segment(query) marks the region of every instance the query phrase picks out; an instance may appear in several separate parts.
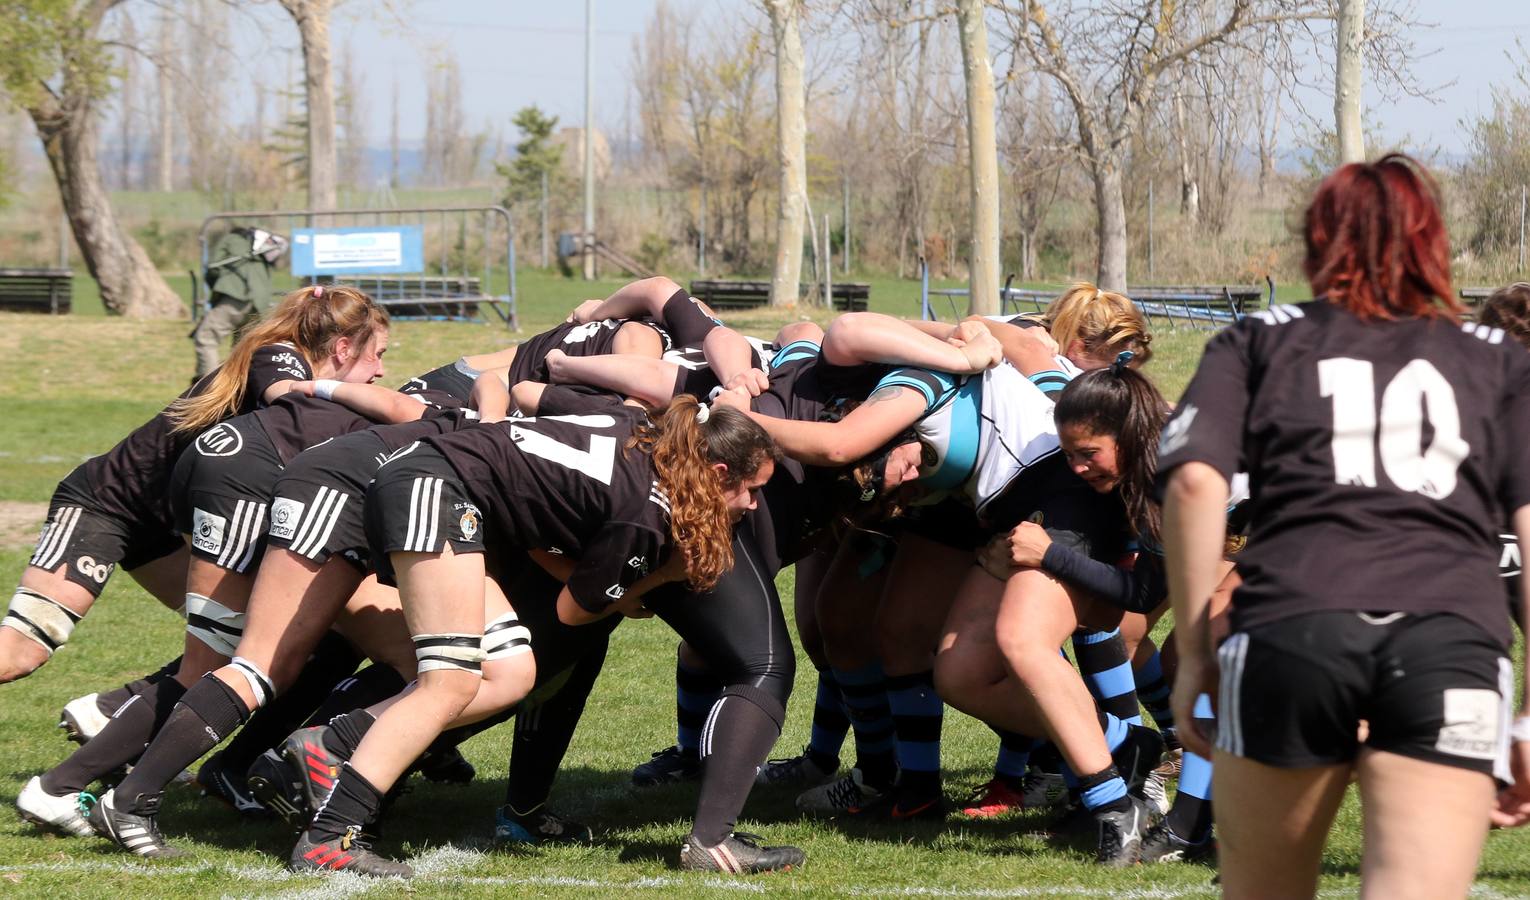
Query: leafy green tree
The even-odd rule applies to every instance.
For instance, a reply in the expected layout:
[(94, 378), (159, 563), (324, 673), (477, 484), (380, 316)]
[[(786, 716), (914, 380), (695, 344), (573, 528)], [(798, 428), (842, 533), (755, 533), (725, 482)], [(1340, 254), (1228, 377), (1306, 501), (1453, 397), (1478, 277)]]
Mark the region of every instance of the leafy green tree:
[(111, 90), (110, 50), (100, 32), (105, 15), (121, 0), (0, 0), (0, 99), (25, 111), (33, 122), (58, 187), (65, 212), (88, 269), (98, 283), (104, 305), (114, 313), (143, 317), (185, 316), (184, 304), (165, 282), (142, 247), (120, 226), (103, 181), (98, 155), (100, 117), (94, 105)]
[(533, 104), (518, 111), (511, 121), (521, 133), (521, 139), (515, 146), (516, 155), (507, 163), (496, 163), (496, 171), (507, 180), (506, 202), (516, 206), (540, 200), (544, 172), (548, 179), (549, 196), (561, 194), (568, 181), (562, 165), (564, 147), (550, 141), (558, 122), (558, 117), (547, 115)]

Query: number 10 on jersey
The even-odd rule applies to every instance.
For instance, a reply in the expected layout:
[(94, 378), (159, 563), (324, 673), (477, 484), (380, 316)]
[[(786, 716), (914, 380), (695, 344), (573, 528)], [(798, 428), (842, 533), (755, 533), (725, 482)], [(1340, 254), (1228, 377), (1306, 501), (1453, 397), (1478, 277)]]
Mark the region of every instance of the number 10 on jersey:
[[(1332, 449), (1336, 481), (1340, 484), (1377, 487), (1376, 458), (1395, 487), (1439, 500), (1451, 495), (1456, 485), (1457, 470), (1471, 449), (1461, 435), (1460, 415), (1453, 387), (1429, 361), (1417, 358), (1404, 365), (1383, 391), (1378, 415), (1373, 363), (1353, 358), (1330, 358), (1317, 364), (1321, 396), (1332, 399), (1333, 423)], [(1423, 447), (1423, 426), (1426, 418), (1434, 433), (1428, 447)]]

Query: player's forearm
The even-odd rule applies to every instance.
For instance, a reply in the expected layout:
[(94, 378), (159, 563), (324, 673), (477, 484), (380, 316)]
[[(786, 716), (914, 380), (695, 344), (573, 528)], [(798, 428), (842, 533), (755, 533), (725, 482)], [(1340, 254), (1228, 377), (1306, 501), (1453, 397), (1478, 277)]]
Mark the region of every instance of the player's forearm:
[(512, 400), (510, 392), (503, 379), (502, 371), (488, 371), (483, 373), (476, 379), (469, 398), (470, 405), (479, 412), (481, 421), (486, 422), (500, 421), (508, 415)]
[(331, 380), (318, 380), (293, 384), (312, 384), (310, 395), (340, 403), (361, 415), (377, 422), (394, 423), (414, 421), (420, 418), (425, 409), (425, 404), (418, 398), (378, 385), (363, 383), (338, 382)]
[(728, 385), (739, 375), (755, 367), (754, 351), (742, 334), (726, 327), (717, 327), (708, 332), (703, 342), (703, 353), (713, 373), (721, 385)]
[(604, 319), (624, 319), (640, 317), (648, 317), (657, 321), (662, 319), (664, 304), (681, 286), (666, 276), (656, 276), (632, 282), (616, 290), (597, 306), (588, 320), (593, 321)]
[(834, 365), (884, 364), (913, 366), (948, 372), (966, 372), (971, 365), (959, 348), (909, 322), (876, 313), (848, 313), (835, 320), (826, 333), (823, 343), (824, 359)]

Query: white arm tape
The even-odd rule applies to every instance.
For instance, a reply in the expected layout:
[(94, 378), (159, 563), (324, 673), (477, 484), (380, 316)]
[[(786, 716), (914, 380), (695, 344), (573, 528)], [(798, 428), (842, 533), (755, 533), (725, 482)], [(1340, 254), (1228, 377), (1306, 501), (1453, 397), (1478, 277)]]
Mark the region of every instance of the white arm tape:
[(6, 615), (0, 622), (0, 626), (11, 627), (43, 647), (50, 656), (67, 642), (80, 616), (52, 599), (25, 587), (18, 587), (12, 598)]
[(497, 618), (486, 625), (482, 645), (486, 660), (496, 660), (532, 650), (531, 633), (528, 628), (520, 623), (515, 613), (511, 612)]
[(240, 641), (245, 620), (245, 613), (234, 611), (213, 599), (196, 593), (188, 593), (186, 597), (187, 633), (224, 657), (233, 657)]
[(332, 401), (334, 393), (343, 382), (335, 379), (319, 379), (314, 381), (314, 395), (319, 398)]

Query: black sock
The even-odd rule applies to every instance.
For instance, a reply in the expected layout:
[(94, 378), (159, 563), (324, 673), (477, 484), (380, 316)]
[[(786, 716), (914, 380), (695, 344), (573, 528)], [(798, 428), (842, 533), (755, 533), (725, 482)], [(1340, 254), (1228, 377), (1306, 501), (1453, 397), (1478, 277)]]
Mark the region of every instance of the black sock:
[(366, 710), (359, 709), (334, 717), (329, 723), (329, 728), (323, 733), (323, 744), (328, 751), (346, 760), (351, 759), (367, 732), (377, 720)]
[(1060, 773), (1063, 768), (1063, 764), (1060, 753), (1052, 742), (1046, 741), (1031, 751), (1030, 766), (1034, 769), (1048, 773)]
[(721, 693), (723, 686), (710, 669), (704, 667), (694, 668), (685, 664), (677, 654), (676, 675), (676, 690), (677, 744), (683, 751), (694, 753), (698, 751), (702, 731), (709, 713)]
[(397, 694), (407, 687), (409, 682), (390, 666), (373, 664), (350, 677), (340, 681), (305, 723), (308, 727), (327, 724), (335, 717), (353, 710), (363, 709)]
[(212, 674), (206, 674), (182, 698), (130, 773), (117, 788), (118, 808), (132, 810), (137, 797), (159, 795), (175, 776), (234, 731), (249, 715), (249, 708), (235, 691)]
[(108, 725), (90, 741), (53, 769), (42, 776), (42, 787), (47, 793), (58, 796), (83, 790), (93, 782), (136, 760), (166, 721), (186, 690), (173, 677), (143, 686), (143, 690), (118, 709)]
[(606, 647), (603, 640), (601, 646), (591, 651), (575, 665), (567, 682), (545, 702), (521, 710), (517, 715), (504, 803), (513, 811), (522, 814), (530, 813), (546, 802), (591, 690), (604, 662)]
[(134, 696), (143, 693), (150, 687), (176, 675), (179, 669), (181, 657), (177, 657), (157, 671), (144, 677), (128, 683), (119, 688), (98, 694), (96, 701), (97, 708), (103, 715), (110, 717)]
[(350, 827), (364, 828), (375, 820), (383, 803), (383, 794), (347, 762), (342, 767), (331, 793), (316, 813), (308, 829), (308, 837), (315, 843), (321, 843), (344, 835)]
[(714, 717), (709, 740), (703, 743), (704, 768), (696, 817), (692, 831), (702, 846), (713, 847), (730, 836), (754, 781), (756, 771), (765, 760), (780, 734), (785, 711), (780, 701), (769, 693), (749, 685), (731, 685), (725, 689), (713, 713)]
[(355, 670), (362, 658), (345, 639), (329, 631), (322, 639), (292, 685), (253, 714), (223, 750), (220, 763), (228, 771), (240, 777), (261, 753), (278, 745), (289, 734), (301, 727), (318, 704), (329, 695), (336, 686)]
[(1192, 844), (1198, 844), (1205, 841), (1213, 824), (1212, 801), (1208, 798), (1194, 797), (1183, 791), (1177, 793), (1171, 808), (1164, 821), (1175, 835)]

